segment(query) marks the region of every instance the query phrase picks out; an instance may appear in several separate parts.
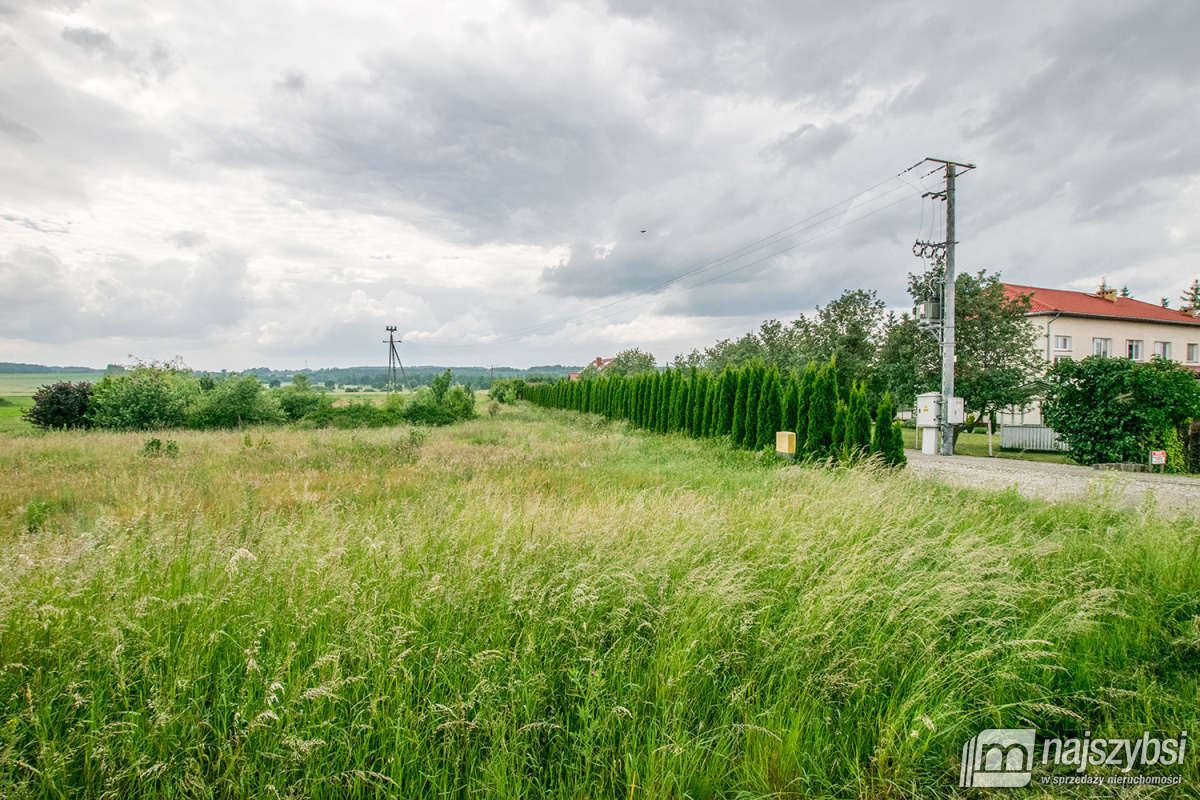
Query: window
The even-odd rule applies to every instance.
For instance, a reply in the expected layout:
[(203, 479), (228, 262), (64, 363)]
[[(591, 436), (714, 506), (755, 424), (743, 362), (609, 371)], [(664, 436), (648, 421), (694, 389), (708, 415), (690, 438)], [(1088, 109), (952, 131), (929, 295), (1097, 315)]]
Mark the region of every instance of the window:
[(1189, 343), (1187, 346), (1187, 358), (1188, 362), (1195, 363), (1200, 361), (1200, 343)]
[(1107, 338), (1093, 338), (1093, 355), (1103, 357), (1111, 357), (1112, 340)]
[(1127, 357), (1132, 360), (1143, 360), (1143, 340), (1127, 340)]
[(1071, 349), (1071, 337), (1067, 336), (1054, 336), (1054, 349), (1061, 351)]
[(1058, 354), (1054, 356), (1054, 363), (1058, 363), (1064, 361), (1071, 361), (1073, 360), (1072, 356), (1064, 354)]
[(1154, 344), (1154, 355), (1163, 359), (1171, 360), (1171, 342), (1157, 341)]

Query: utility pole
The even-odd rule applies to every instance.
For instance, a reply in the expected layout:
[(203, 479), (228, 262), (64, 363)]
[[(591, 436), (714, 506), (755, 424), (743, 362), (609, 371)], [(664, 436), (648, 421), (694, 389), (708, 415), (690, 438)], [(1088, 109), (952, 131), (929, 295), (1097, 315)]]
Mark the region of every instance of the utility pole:
[(404, 379), (405, 384), (408, 382), (396, 347), (396, 342), (394, 334), (397, 330), (397, 326), (386, 326), (385, 330), (389, 333), (389, 338), (386, 343), (389, 345), (389, 352), (387, 390), (389, 396), (392, 391), (396, 391), (396, 380), (397, 366)]
[(923, 258), (929, 256), (942, 266), (940, 285), (940, 301), (937, 305), (940, 318), (935, 321), (941, 349), (942, 365), (942, 389), (937, 422), (940, 434), (939, 455), (953, 456), (953, 435), (954, 425), (951, 421), (951, 407), (954, 396), (955, 373), (956, 267), (955, 259), (956, 233), (956, 180), (959, 167), (965, 172), (976, 168), (974, 164), (954, 162), (942, 159), (927, 158), (922, 161), (944, 164), (946, 185), (944, 192), (931, 192), (924, 195), (946, 200), (946, 237), (944, 242), (915, 242), (913, 253)]
[(943, 283), (943, 298), (942, 400), (941, 405), (941, 456), (953, 456), (953, 424), (950, 416), (951, 406), (954, 396), (955, 368), (955, 304), (956, 294), (955, 271), (955, 212), (956, 208), (955, 193), (956, 163), (945, 163), (946, 187), (946, 253)]

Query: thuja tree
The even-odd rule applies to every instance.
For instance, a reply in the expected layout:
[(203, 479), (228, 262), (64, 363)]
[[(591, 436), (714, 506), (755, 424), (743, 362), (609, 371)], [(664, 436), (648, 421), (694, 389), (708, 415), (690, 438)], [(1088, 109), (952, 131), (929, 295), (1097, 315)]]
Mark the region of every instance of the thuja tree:
[(781, 425), (783, 430), (795, 432), (797, 428), (797, 419), (799, 404), (799, 382), (793, 372), (789, 377), (783, 392), (782, 407), (782, 418)]
[(757, 448), (770, 447), (773, 451), (776, 433), (782, 429), (782, 420), (783, 414), (779, 375), (778, 369), (772, 366), (766, 375), (758, 406), (758, 435)]
[(818, 373), (816, 363), (809, 363), (804, 371), (799, 383), (799, 387), (797, 399), (797, 418), (795, 431), (797, 436), (797, 444), (798, 452), (805, 452), (807, 448), (807, 442), (809, 426), (809, 411)]
[(765, 366), (761, 361), (757, 361), (748, 367), (750, 375), (746, 397), (747, 407), (745, 429), (743, 437), (740, 443), (743, 448), (754, 449), (758, 446), (758, 407), (765, 376)]
[(853, 460), (864, 456), (869, 453), (871, 441), (871, 420), (865, 387), (857, 382), (852, 389), (847, 404), (847, 417), (844, 441), (842, 446), (846, 457)]
[(723, 370), (719, 388), (718, 407), (714, 412), (716, 416), (714, 436), (732, 435), (733, 420), (736, 415), (737, 394), (741, 378), (740, 371), (728, 369)]
[(806, 442), (806, 452), (811, 458), (824, 459), (831, 455), (834, 419), (836, 414), (838, 397), (836, 368), (832, 360), (822, 367), (814, 380), (808, 411), (808, 428)]
[(830, 447), (830, 455), (839, 460), (845, 460), (847, 455), (845, 444), (848, 413), (847, 404), (839, 399), (834, 417)]
[(895, 467), (905, 466), (906, 462), (901, 424), (895, 420), (896, 406), (890, 393), (885, 392), (876, 413), (876, 420), (871, 442), (871, 452), (879, 458), (884, 464)]
[(740, 446), (745, 436), (747, 400), (750, 380), (749, 368), (736, 370), (736, 395), (732, 417), (731, 436), (734, 446)]
[(709, 400), (709, 388), (710, 380), (707, 372), (700, 372), (697, 376), (693, 393), (692, 414), (690, 424), (691, 436), (698, 437), (704, 436), (704, 425), (705, 413)]

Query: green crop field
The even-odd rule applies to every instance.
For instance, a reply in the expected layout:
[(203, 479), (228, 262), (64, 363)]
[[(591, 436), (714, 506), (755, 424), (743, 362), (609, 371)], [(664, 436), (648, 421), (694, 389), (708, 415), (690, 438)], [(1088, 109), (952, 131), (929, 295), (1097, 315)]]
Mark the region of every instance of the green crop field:
[(21, 415), (23, 410), (33, 405), (32, 397), (26, 396), (0, 396), (0, 433), (9, 433), (21, 431), (34, 431), (33, 426), (24, 420)]
[[(497, 416), (437, 429), (48, 434), (0, 437), (0, 789), (2, 797), (411, 798), (915, 798), (980, 796), (984, 791), (957, 788), (963, 743), (986, 728), (1036, 728), (1045, 736), (1171, 737), (1200, 728), (1200, 526), (1141, 510), (1117, 510), (1104, 495), (1056, 506), (1007, 492), (961, 490), (875, 469), (780, 468), (716, 442), (640, 433), (595, 417), (519, 406)], [(1181, 774), (1183, 792), (1200, 788), (1200, 758), (1190, 751), (1182, 768), (1138, 768), (1140, 774)], [(1143, 786), (1103, 797), (1189, 797)], [(991, 796), (1051, 796), (1036, 774), (1031, 787)], [(1064, 786), (1054, 797), (1097, 796), (1093, 787)]]
[(92, 372), (64, 373), (10, 374), (0, 374), (0, 397), (7, 396), (32, 396), (41, 386), (60, 382), (89, 382), (94, 383), (100, 380), (104, 374), (101, 370)]

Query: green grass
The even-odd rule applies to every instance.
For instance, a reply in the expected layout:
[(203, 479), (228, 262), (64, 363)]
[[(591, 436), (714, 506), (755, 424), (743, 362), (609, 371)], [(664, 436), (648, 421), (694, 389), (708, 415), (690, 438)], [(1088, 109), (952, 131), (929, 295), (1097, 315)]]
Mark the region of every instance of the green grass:
[(28, 432), (33, 431), (34, 427), (23, 419), (21, 413), (25, 409), (33, 406), (32, 396), (0, 396), (0, 433)]
[[(1071, 464), (1075, 463), (1064, 453), (1004, 450), (1000, 449), (1000, 436), (998, 431), (992, 434), (992, 455), (998, 458), (1023, 460), (1053, 463)], [(955, 446), (955, 454), (980, 457), (988, 457), (988, 435), (986, 431), (977, 433), (960, 433)], [(903, 431), (905, 447), (915, 449), (917, 429), (905, 427)]]
[(69, 373), (21, 374), (0, 374), (0, 397), (14, 395), (33, 395), (41, 386), (61, 382), (79, 382), (84, 381), (94, 383), (100, 380), (104, 374), (102, 370), (93, 372)]
[[(1111, 506), (1102, 496), (1057, 507), (1007, 492), (967, 491), (868, 469), (780, 469), (720, 444), (638, 433), (587, 416), (522, 407), (499, 416), (436, 430), (172, 432), (179, 456), (143, 456), (147, 434), (62, 433), (0, 439), (0, 786), (4, 797), (206, 797), (913, 798), (977, 796), (956, 787), (962, 744), (981, 729), (1036, 726), (1045, 734), (1139, 737), (1145, 728), (1169, 736), (1197, 730), (1200, 684), (1200, 527)], [(1197, 759), (1189, 753), (1183, 786), (1198, 786)]]

